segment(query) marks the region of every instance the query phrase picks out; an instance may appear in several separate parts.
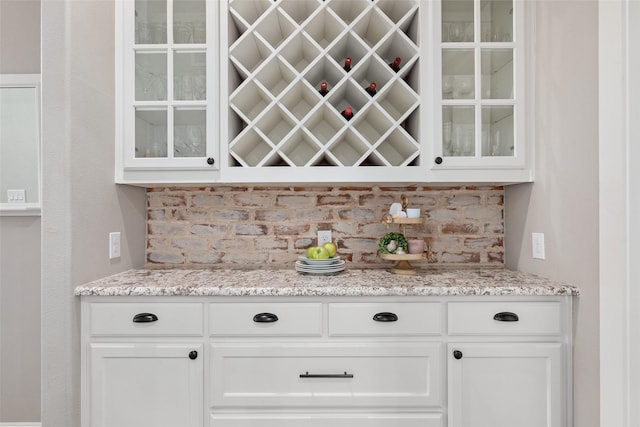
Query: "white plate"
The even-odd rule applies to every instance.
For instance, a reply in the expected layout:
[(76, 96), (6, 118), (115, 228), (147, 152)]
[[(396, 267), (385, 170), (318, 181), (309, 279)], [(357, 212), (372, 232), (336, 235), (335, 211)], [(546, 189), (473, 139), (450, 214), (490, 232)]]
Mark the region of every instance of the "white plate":
[(344, 260), (340, 260), (334, 264), (320, 265), (310, 265), (300, 261), (296, 261), (296, 268), (302, 270), (311, 270), (318, 271), (331, 270), (344, 267), (346, 263)]
[(328, 265), (335, 264), (341, 261), (340, 257), (339, 256), (335, 256), (331, 258), (327, 259), (310, 259), (305, 256), (299, 256), (299, 261), (311, 265)]
[(333, 266), (325, 266), (322, 268), (318, 267), (314, 267), (306, 265), (300, 262), (296, 262), (296, 271), (306, 274), (327, 275), (337, 273), (345, 269), (344, 261), (342, 264)]

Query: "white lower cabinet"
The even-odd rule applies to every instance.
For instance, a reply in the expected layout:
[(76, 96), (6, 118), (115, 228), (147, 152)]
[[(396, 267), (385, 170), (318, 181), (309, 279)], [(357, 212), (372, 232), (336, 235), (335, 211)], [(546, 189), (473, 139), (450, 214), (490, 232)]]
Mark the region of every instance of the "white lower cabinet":
[(414, 427), (572, 427), (571, 296), (327, 297), (94, 297), (82, 297), (82, 427)]
[(202, 344), (167, 344), (95, 343), (89, 347), (90, 379), (88, 402), (90, 410), (89, 425), (93, 427), (137, 427), (146, 425), (157, 427), (200, 427), (204, 424), (202, 420), (203, 396), (203, 369)]
[(566, 414), (567, 401), (566, 396), (563, 365), (563, 349), (561, 343), (451, 343), (449, 347), (448, 381), (449, 393), (449, 427), (563, 427), (567, 425)]

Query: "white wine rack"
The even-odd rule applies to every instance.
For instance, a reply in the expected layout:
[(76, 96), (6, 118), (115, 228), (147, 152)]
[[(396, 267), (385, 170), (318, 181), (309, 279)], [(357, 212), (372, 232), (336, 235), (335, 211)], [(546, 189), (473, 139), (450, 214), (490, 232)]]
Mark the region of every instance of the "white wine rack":
[[(420, 100), (424, 98), (420, 83), (420, 31), (427, 30), (420, 21), (419, 0), (233, 0), (228, 3), (228, 39), (229, 67), (226, 81), (228, 97), (228, 116), (227, 138), (229, 167), (246, 169), (268, 167), (303, 168), (323, 167), (358, 168), (365, 166), (408, 167), (419, 166), (421, 161), (420, 132)], [(349, 105), (355, 115), (348, 121), (340, 114)], [(396, 73), (390, 66), (396, 56), (401, 58), (401, 68)], [(377, 84), (377, 93), (372, 97), (365, 90), (372, 81)], [(327, 83), (329, 91), (324, 97), (318, 92), (323, 81)], [(352, 58), (351, 70), (347, 72), (343, 68), (346, 57)]]

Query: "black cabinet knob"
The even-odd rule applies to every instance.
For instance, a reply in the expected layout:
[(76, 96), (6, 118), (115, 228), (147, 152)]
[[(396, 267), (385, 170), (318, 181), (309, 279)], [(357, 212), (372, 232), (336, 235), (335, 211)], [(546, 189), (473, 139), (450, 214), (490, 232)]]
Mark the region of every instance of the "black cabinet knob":
[(197, 359), (198, 355), (197, 351), (193, 350), (195, 351), (190, 351), (189, 356), (188, 354), (189, 359), (193, 360)]
[(398, 320), (398, 316), (394, 313), (388, 312), (382, 312), (378, 313), (373, 316), (373, 320), (379, 322), (394, 322)]
[(213, 157), (209, 157), (208, 159), (207, 157), (207, 164), (212, 165), (216, 162), (215, 161)]
[(158, 316), (152, 313), (139, 313), (134, 316), (132, 320), (135, 323), (149, 323), (153, 322), (158, 321)]
[(278, 316), (272, 313), (258, 313), (260, 314), (256, 314), (253, 318), (253, 321), (257, 323), (272, 323), (278, 321)]
[(436, 157), (434, 161), (435, 161), (435, 163), (439, 165), (442, 164), (443, 160), (443, 158), (439, 156), (437, 157)]
[(506, 322), (518, 322), (519, 318), (517, 314), (512, 312), (501, 312), (494, 315), (493, 319), (497, 321)]
[(453, 353), (454, 358), (459, 360), (460, 359), (463, 357), (463, 353), (461, 351), (457, 350), (456, 349)]

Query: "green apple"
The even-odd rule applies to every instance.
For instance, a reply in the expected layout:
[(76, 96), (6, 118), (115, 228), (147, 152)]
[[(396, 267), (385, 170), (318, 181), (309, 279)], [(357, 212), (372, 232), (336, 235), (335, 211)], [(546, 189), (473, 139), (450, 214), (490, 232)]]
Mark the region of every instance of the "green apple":
[(330, 256), (329, 252), (324, 247), (320, 246), (313, 246), (309, 248), (308, 247), (306, 254), (307, 254), (307, 258), (312, 259), (328, 259)]
[(333, 257), (336, 255), (337, 251), (337, 246), (332, 242), (327, 242), (323, 244), (323, 247), (329, 252), (329, 256), (332, 257)]

